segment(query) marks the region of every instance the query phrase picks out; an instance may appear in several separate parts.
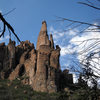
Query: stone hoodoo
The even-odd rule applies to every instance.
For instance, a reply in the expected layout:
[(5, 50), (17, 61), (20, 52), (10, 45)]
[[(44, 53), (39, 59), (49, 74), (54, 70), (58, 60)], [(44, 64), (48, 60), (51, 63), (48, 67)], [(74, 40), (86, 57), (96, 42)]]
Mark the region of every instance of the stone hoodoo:
[[(56, 92), (62, 90), (66, 85), (71, 84), (73, 83), (72, 74), (70, 74), (67, 72), (66, 71), (62, 72), (60, 68), (59, 58), (60, 56), (60, 48), (57, 44), (55, 49), (53, 39), (52, 33), (50, 36), (50, 41), (47, 32), (47, 26), (46, 21), (42, 21), (42, 26), (38, 37), (36, 49), (34, 48), (34, 44), (29, 42), (28, 40), (26, 41), (22, 41), (20, 45), (16, 46), (15, 47), (15, 42), (10, 39), (9, 42), (9, 43), (6, 47), (5, 43), (1, 43), (0, 46), (0, 78), (4, 79), (5, 78), (9, 78), (7, 79), (13, 80), (19, 77), (23, 77), (22, 83), (31, 85), (31, 86), (35, 91), (48, 92)], [(65, 83), (67, 84), (62, 85), (63, 81), (67, 82)]]

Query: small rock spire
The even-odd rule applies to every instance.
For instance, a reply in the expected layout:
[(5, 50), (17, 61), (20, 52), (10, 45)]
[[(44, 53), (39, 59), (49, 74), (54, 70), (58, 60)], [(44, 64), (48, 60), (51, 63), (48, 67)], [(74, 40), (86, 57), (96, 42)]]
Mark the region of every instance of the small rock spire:
[(38, 37), (36, 49), (37, 51), (39, 49), (40, 45), (50, 45), (50, 43), (47, 32), (47, 26), (46, 21), (43, 21), (42, 24), (42, 26)]
[(9, 45), (12, 41), (11, 38), (9, 38)]
[(52, 34), (50, 34), (50, 36), (51, 48), (54, 49), (54, 43)]

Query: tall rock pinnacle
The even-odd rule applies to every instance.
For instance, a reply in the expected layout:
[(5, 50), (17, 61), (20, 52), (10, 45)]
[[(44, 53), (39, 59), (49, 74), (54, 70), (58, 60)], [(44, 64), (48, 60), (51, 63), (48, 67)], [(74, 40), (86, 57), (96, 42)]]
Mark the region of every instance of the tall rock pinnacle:
[(39, 31), (43, 32), (47, 32), (47, 25), (46, 21), (43, 21), (42, 24), (41, 30)]
[(39, 49), (40, 45), (50, 45), (50, 43), (47, 32), (47, 26), (46, 21), (43, 21), (42, 24), (42, 26), (38, 37), (36, 49), (37, 51)]

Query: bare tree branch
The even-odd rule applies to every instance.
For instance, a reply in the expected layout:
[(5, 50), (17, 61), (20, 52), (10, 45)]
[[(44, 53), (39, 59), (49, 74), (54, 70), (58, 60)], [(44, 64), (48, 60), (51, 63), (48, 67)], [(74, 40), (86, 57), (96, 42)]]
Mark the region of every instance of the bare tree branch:
[(11, 10), (5, 14), (3, 14), (3, 16), (7, 15), (15, 10), (17, 8), (15, 8)]
[(11, 31), (15, 36), (19, 42), (21, 42), (19, 38), (15, 32), (14, 31), (14, 30), (10, 24), (4, 19), (2, 14), (0, 12), (0, 18), (4, 25), (3, 31), (0, 36), (0, 37), (4, 36), (6, 26), (9, 27), (7, 28), (11, 30)]
[(93, 5), (91, 5), (87, 3), (81, 2), (77, 2), (80, 4), (81, 4), (91, 7), (95, 9), (100, 10), (100, 8), (97, 7)]
[(57, 17), (57, 18), (61, 19), (57, 21), (67, 21), (75, 23), (86, 24), (84, 25), (94, 26), (100, 28), (100, 26), (98, 25), (93, 24), (85, 22), (73, 20), (66, 18), (61, 17)]

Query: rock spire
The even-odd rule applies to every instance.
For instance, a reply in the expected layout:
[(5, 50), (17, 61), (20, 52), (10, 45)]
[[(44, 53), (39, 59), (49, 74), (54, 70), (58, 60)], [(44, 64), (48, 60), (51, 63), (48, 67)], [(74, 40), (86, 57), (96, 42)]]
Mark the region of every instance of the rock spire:
[(46, 21), (43, 21), (42, 24), (42, 26), (38, 37), (36, 49), (37, 51), (39, 49), (40, 45), (50, 45), (50, 43), (47, 32), (47, 26)]

